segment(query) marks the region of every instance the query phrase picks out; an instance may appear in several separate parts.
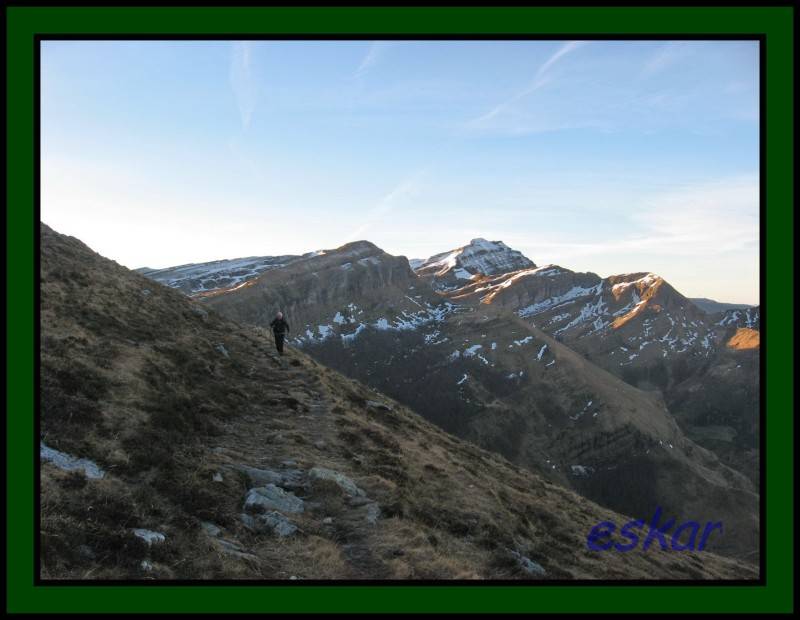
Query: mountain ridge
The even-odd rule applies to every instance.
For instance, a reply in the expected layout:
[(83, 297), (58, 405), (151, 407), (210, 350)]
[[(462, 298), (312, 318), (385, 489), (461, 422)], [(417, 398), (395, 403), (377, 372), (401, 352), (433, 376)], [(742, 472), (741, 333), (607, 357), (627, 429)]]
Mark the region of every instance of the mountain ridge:
[[(41, 225), (41, 441), (41, 576), (45, 579), (414, 579), (755, 578), (752, 566), (705, 552), (692, 555), (659, 550), (598, 554), (585, 548), (586, 532), (601, 520), (624, 522), (625, 518), (485, 451), (453, 438), (397, 403), (293, 350), (283, 364), (273, 353), (263, 331), (227, 320), (197, 301), (100, 257), (80, 242)], [(61, 469), (71, 455), (99, 465), (91, 476)]]

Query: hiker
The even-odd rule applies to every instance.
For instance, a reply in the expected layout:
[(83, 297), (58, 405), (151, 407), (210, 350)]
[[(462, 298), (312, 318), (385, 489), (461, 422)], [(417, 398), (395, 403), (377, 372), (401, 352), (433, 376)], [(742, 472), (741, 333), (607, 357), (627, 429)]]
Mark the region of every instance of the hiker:
[(274, 335), (276, 347), (280, 355), (283, 355), (283, 348), (286, 332), (288, 332), (290, 328), (287, 322), (284, 318), (283, 313), (279, 311), (270, 324)]

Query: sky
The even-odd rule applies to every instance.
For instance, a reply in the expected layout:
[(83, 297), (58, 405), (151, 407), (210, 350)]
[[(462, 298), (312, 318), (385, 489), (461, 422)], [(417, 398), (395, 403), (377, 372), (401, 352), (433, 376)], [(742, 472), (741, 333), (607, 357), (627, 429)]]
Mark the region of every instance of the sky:
[(41, 219), (57, 231), (78, 237), (99, 253), (127, 267), (161, 267), (226, 258), (304, 253), (366, 238), (391, 254), (422, 258), (464, 245), (476, 237), (503, 241), (539, 265), (552, 264), (605, 276), (649, 270), (662, 276), (686, 296), (758, 304), (759, 116), (757, 41), (45, 41), (41, 50)]

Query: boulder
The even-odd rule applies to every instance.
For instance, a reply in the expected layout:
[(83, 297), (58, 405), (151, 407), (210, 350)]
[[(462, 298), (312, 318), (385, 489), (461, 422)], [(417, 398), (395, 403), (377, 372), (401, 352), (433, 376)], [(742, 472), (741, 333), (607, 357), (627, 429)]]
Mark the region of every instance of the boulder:
[(133, 529), (133, 534), (146, 542), (150, 546), (156, 544), (165, 542), (166, 536), (162, 533), (146, 529), (138, 528)]
[(280, 513), (275, 511), (271, 511), (265, 513), (253, 516), (242, 513), (241, 519), (246, 528), (257, 533), (272, 533), (280, 537), (285, 537), (290, 536), (296, 533), (298, 528), (286, 517)]
[(375, 409), (387, 411), (393, 411), (392, 407), (384, 403), (376, 401), (370, 400), (366, 401), (367, 406)]
[(92, 479), (101, 479), (105, 476), (105, 472), (95, 463), (87, 459), (75, 457), (51, 448), (40, 442), (40, 459), (50, 462), (61, 470), (69, 471), (82, 470), (86, 477)]
[(378, 519), (380, 518), (381, 512), (379, 505), (376, 503), (371, 503), (366, 506), (365, 513), (365, 519), (369, 524), (373, 525), (377, 524)]
[(320, 467), (314, 467), (308, 473), (309, 480), (330, 480), (334, 482), (349, 496), (358, 496), (362, 497), (366, 495), (364, 491), (358, 487), (352, 479), (336, 471)]
[(217, 537), (221, 534), (222, 530), (216, 525), (210, 522), (202, 521), (201, 525), (204, 530), (209, 536), (213, 538)]
[(245, 499), (245, 509), (252, 509), (256, 507), (260, 507), (266, 510), (277, 510), (282, 512), (301, 513), (304, 511), (304, 504), (303, 500), (273, 484), (267, 484), (267, 485), (250, 489)]
[(546, 571), (542, 566), (516, 551), (511, 551), (511, 555), (516, 559), (519, 566), (526, 572), (531, 575), (540, 576), (546, 575)]
[(280, 472), (268, 469), (263, 469), (251, 467), (244, 465), (231, 465), (232, 468), (245, 474), (253, 486), (263, 486), (269, 484), (291, 489), (298, 488), (302, 486), (304, 479), (304, 472), (299, 469), (287, 469)]

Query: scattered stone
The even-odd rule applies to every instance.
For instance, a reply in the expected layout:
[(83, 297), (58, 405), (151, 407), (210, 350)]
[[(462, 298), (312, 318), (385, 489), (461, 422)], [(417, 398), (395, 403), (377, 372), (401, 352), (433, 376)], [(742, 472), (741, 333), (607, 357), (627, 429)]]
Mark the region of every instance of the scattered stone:
[(379, 505), (376, 503), (371, 503), (366, 506), (366, 511), (365, 518), (368, 523), (373, 525), (377, 524), (377, 522), (381, 515), (381, 511)]
[(279, 512), (273, 511), (253, 516), (244, 513), (240, 515), (243, 524), (249, 529), (257, 533), (271, 532), (280, 537), (285, 537), (290, 536), (296, 533), (298, 528), (287, 518)]
[(215, 539), (214, 542), (219, 550), (226, 554), (246, 560), (254, 562), (259, 562), (258, 557), (250, 553), (247, 553), (241, 545), (224, 539)]
[(195, 306), (193, 306), (191, 310), (192, 314), (199, 317), (204, 321), (206, 321), (208, 317), (208, 312), (205, 310), (199, 307)]
[(267, 485), (250, 489), (245, 500), (245, 509), (252, 508), (258, 506), (268, 510), (278, 510), (283, 512), (302, 513), (304, 510), (304, 501), (296, 496), (293, 493), (285, 491), (271, 483)]
[(310, 480), (331, 480), (337, 484), (347, 495), (354, 496), (366, 496), (365, 492), (356, 485), (353, 480), (338, 472), (326, 468), (318, 467), (314, 467), (309, 471), (308, 476)]
[(149, 546), (155, 543), (157, 544), (165, 542), (166, 536), (162, 533), (146, 529), (137, 528), (133, 530), (134, 535), (144, 540)]
[(373, 500), (365, 496), (354, 496), (349, 498), (347, 503), (352, 507), (361, 507), (373, 503)]
[(273, 470), (256, 468), (243, 465), (231, 465), (230, 467), (245, 474), (250, 481), (255, 486), (262, 486), (270, 484), (292, 489), (301, 487), (303, 485), (304, 477), (303, 471), (298, 469), (292, 469), (279, 472)]
[(324, 524), (332, 524), (333, 522), (333, 518), (331, 517), (327, 517), (322, 520), (323, 525)]
[(281, 462), (282, 467), (295, 467), (297, 464), (297, 462), (293, 460), (286, 460)]
[(146, 572), (151, 572), (153, 569), (153, 565), (147, 560), (142, 560), (140, 564), (141, 569), (145, 571)]
[(230, 357), (229, 353), (224, 345), (225, 344), (220, 343), (216, 345), (215, 344), (215, 349), (219, 352), (224, 355), (224, 357), (228, 358)]
[(78, 458), (53, 449), (40, 442), (40, 458), (51, 463), (60, 469), (67, 471), (82, 470), (87, 478), (96, 479), (101, 479), (105, 476), (105, 472), (95, 463), (87, 459)]
[(380, 410), (391, 411), (394, 409), (392, 407), (384, 403), (376, 401), (371, 400), (367, 400), (367, 406)]
[(150, 290), (145, 288), (141, 290), (141, 294), (146, 297), (150, 295), (153, 292)]
[(298, 578), (297, 576), (293, 575), (288, 579), (293, 580), (297, 580)]
[(529, 574), (538, 576), (542, 576), (546, 575), (546, 571), (542, 566), (517, 552), (512, 550), (511, 554), (517, 561), (517, 562), (522, 569)]
[(223, 482), (223, 477), (221, 473), (217, 472), (213, 474), (212, 479), (213, 482)]
[(313, 444), (316, 448), (321, 450), (325, 448), (327, 444), (326, 443), (325, 441), (319, 440)]
[(220, 539), (215, 540), (215, 543), (224, 550), (228, 551), (239, 552), (243, 552), (244, 548), (239, 544), (235, 542), (225, 539), (220, 538)]
[(214, 524), (210, 522), (204, 521), (200, 523), (204, 530), (210, 537), (215, 538), (219, 536), (222, 532), (221, 528)]

